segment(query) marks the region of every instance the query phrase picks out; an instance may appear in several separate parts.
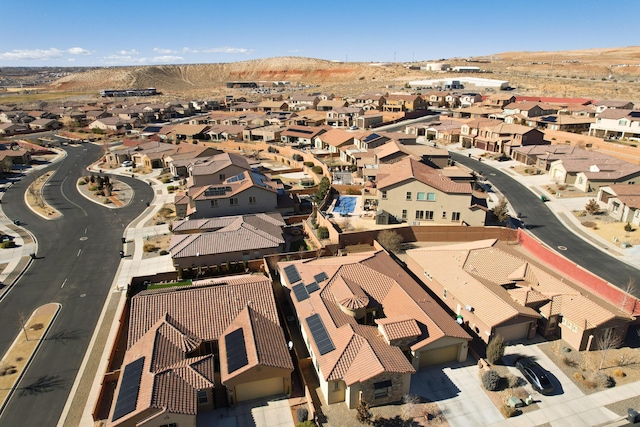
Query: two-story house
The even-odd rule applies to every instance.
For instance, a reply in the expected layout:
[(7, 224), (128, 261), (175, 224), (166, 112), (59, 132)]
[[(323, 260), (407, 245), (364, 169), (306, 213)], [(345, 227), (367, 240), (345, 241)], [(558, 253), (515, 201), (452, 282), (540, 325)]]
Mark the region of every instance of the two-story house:
[(469, 181), (459, 181), (448, 177), (445, 171), (431, 167), (409, 157), (392, 164), (379, 165), (377, 186), (378, 202), (378, 218), (384, 222), (392, 218), (399, 222), (406, 221), (416, 225), (441, 224), (466, 224), (474, 226), (482, 226), (485, 222), (486, 212), (482, 207), (482, 203), (472, 195), (472, 188)]
[(428, 103), (421, 95), (399, 95), (389, 95), (385, 98), (385, 102), (383, 105), (383, 111), (388, 112), (407, 112), (426, 109), (428, 107)]
[(635, 138), (640, 141), (640, 110), (636, 110), (612, 108), (609, 108), (597, 114), (595, 122), (590, 125), (589, 131), (589, 135), (610, 139)]

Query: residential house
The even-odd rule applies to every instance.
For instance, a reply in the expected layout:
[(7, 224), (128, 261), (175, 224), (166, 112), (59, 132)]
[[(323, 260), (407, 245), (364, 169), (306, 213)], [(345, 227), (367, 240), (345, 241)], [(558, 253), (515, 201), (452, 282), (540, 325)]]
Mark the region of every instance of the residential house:
[(501, 124), (485, 125), (480, 127), (478, 133), (473, 142), (474, 146), (487, 151), (503, 153), (507, 155), (511, 155), (511, 150), (516, 147), (531, 145), (550, 145), (550, 141), (544, 141), (544, 133), (537, 129), (526, 126), (514, 124), (500, 123)]
[(381, 125), (384, 121), (384, 115), (381, 113), (371, 113), (367, 114), (366, 109), (364, 115), (359, 115), (356, 119), (355, 125), (361, 129), (369, 129), (378, 125)]
[(314, 147), (319, 150), (327, 150), (331, 154), (339, 154), (346, 147), (353, 145), (355, 133), (341, 129), (330, 129), (325, 132), (316, 136), (314, 139)]
[(399, 222), (407, 221), (416, 225), (440, 224), (456, 225), (465, 224), (473, 226), (482, 226), (485, 222), (486, 212), (483, 208), (483, 203), (472, 195), (472, 187), (469, 181), (461, 182), (448, 177), (442, 170), (434, 168), (408, 157), (396, 163), (379, 165), (377, 188), (378, 221), (382, 223), (388, 222), (392, 218)]
[(414, 145), (409, 145), (403, 144), (394, 139), (387, 141), (382, 145), (375, 149), (369, 150), (370, 156), (358, 158), (356, 164), (363, 177), (366, 181), (376, 182), (380, 165), (395, 163), (409, 157), (426, 164), (438, 168), (443, 168), (448, 165), (449, 157), (449, 152), (445, 149), (441, 149), (431, 146), (418, 144)]
[(570, 278), (549, 273), (552, 269), (525, 258), (520, 250), (515, 256), (507, 244), (500, 243), (492, 239), (441, 246), (407, 250), (407, 267), (455, 314), (457, 318), (486, 343), (499, 334), (508, 342), (515, 342), (534, 338), (537, 332), (545, 337), (558, 336), (576, 350), (596, 350), (595, 339), (610, 330), (624, 337), (632, 317), (587, 291), (579, 284), (570, 284)]
[(42, 119), (37, 119), (29, 123), (29, 127), (34, 130), (53, 130), (58, 129), (61, 125), (57, 120), (53, 119), (41, 118)]
[(630, 101), (620, 100), (603, 100), (599, 101), (594, 101), (593, 104), (596, 108), (596, 114), (602, 113), (604, 111), (608, 109), (615, 109), (632, 110), (635, 108), (634, 103)]
[(392, 95), (387, 96), (383, 105), (383, 111), (388, 112), (406, 112), (427, 109), (429, 103), (424, 98), (419, 95)]
[(313, 127), (291, 126), (281, 132), (280, 137), (281, 142), (285, 144), (297, 146), (311, 146), (315, 138), (327, 131), (327, 127)]
[(452, 115), (454, 118), (458, 118), (467, 119), (467, 118), (476, 119), (493, 117), (497, 114), (501, 114), (501, 110), (499, 110), (495, 107), (488, 106), (480, 104), (473, 104), (473, 105), (466, 107), (453, 110)]
[[(265, 176), (257, 172), (251, 171), (243, 171), (237, 175), (228, 178), (219, 184), (200, 186), (202, 187), (190, 186), (187, 191), (189, 198), (189, 204), (186, 208), (186, 215), (191, 219), (250, 214), (268, 212), (294, 212), (294, 204), (291, 198), (286, 194), (282, 185), (270, 180)], [(176, 213), (179, 208), (176, 204)], [(179, 209), (184, 212), (184, 207)]]
[(27, 125), (11, 123), (0, 123), (0, 135), (9, 136), (24, 133), (28, 133), (30, 129)]
[(600, 187), (596, 200), (606, 205), (608, 214), (617, 220), (640, 227), (640, 183), (638, 184), (614, 184), (607, 186)]
[(421, 96), (427, 102), (429, 106), (436, 107), (444, 107), (448, 106), (446, 98), (452, 94), (449, 92), (440, 92), (431, 92)]
[(546, 129), (556, 131), (561, 131), (577, 133), (586, 133), (590, 130), (591, 126), (596, 120), (595, 118), (583, 115), (554, 114), (545, 116), (530, 118), (525, 120), (525, 125), (542, 129)]
[(276, 141), (280, 141), (282, 131), (285, 129), (279, 125), (269, 125), (267, 126), (254, 125), (248, 126), (243, 130), (243, 140), (256, 142), (257, 141), (267, 142)]
[(472, 120), (463, 123), (460, 129), (460, 141), (463, 148), (470, 148), (475, 146), (475, 139), (480, 135), (480, 131), (481, 127), (488, 127), (501, 124), (502, 122), (499, 120), (484, 118), (480, 118)]
[(205, 133), (209, 139), (216, 141), (225, 141), (229, 140), (236, 141), (242, 141), (243, 137), (243, 132), (247, 126), (244, 125), (210, 125), (208, 130)]
[(497, 93), (489, 96), (483, 102), (486, 106), (503, 109), (507, 105), (516, 101), (516, 97), (514, 95), (503, 93)]
[(279, 283), (287, 289), (298, 320), (298, 324), (311, 357), (312, 366), (317, 372), (324, 401), (328, 404), (343, 402), (353, 410), (362, 399), (373, 407), (400, 401), (409, 392), (412, 374), (419, 369), (443, 363), (466, 360), (470, 336), (384, 251), (278, 263)]
[(169, 132), (169, 138), (177, 142), (182, 141), (189, 141), (204, 140), (208, 139), (207, 131), (209, 130), (209, 126), (205, 125), (178, 124)]
[(318, 111), (314, 110), (305, 110), (301, 112), (296, 113), (296, 115), (292, 115), (291, 118), (286, 121), (286, 126), (301, 126), (312, 127), (321, 126), (325, 124), (326, 118), (326, 114), (322, 112)]
[(632, 138), (640, 142), (640, 110), (621, 109), (617, 108), (613, 109), (607, 109), (597, 114), (595, 123), (591, 124), (589, 130), (589, 135), (600, 137), (607, 139), (615, 139)]
[(326, 124), (330, 126), (339, 127), (345, 127), (355, 125), (357, 118), (364, 113), (364, 110), (358, 107), (339, 107), (326, 112)]
[(107, 117), (95, 120), (89, 124), (89, 129), (100, 129), (106, 131), (120, 132), (124, 132), (133, 128), (133, 126), (129, 122), (118, 117)]
[(367, 92), (362, 94), (355, 98), (351, 104), (352, 106), (361, 108), (365, 111), (382, 111), (382, 106), (385, 102), (386, 93), (371, 92)]
[(234, 177), (245, 171), (250, 171), (251, 167), (248, 161), (245, 157), (238, 154), (224, 152), (213, 155), (209, 157), (193, 159), (188, 162), (182, 162), (174, 165), (176, 174), (188, 177), (188, 187), (202, 187), (210, 185), (220, 185), (228, 178)]
[(463, 108), (472, 106), (473, 104), (482, 102), (482, 95), (478, 93), (462, 93), (459, 98), (460, 106), (461, 107)]
[(525, 102), (513, 102), (503, 107), (503, 113), (506, 115), (519, 115), (525, 118), (531, 118), (558, 113), (559, 108), (549, 104), (530, 102), (523, 101)]
[(172, 233), (169, 249), (173, 263), (176, 268), (212, 267), (230, 262), (248, 261), (252, 259), (262, 259), (267, 255), (285, 252), (285, 241), (282, 228), (286, 225), (280, 213), (260, 214), (198, 219), (179, 220), (172, 223)]
[(287, 102), (281, 100), (275, 101), (267, 100), (269, 101), (263, 101), (258, 104), (257, 111), (265, 112), (280, 111), (289, 111), (289, 106)]
[(563, 145), (522, 146), (514, 148), (511, 153), (512, 158), (526, 165), (532, 165), (545, 171), (548, 171), (552, 162), (572, 153), (582, 151), (582, 149), (574, 146), (561, 144)]
[(310, 109), (316, 109), (317, 104), (320, 102), (320, 97), (313, 95), (293, 95), (288, 101), (290, 111), (300, 111)]
[(343, 108), (348, 106), (348, 103), (346, 101), (337, 99), (322, 99), (322, 97), (316, 106), (317, 111), (330, 111), (337, 108)]
[(558, 183), (572, 185), (584, 192), (598, 191), (600, 187), (616, 184), (631, 184), (640, 183), (640, 166), (596, 152), (581, 150), (565, 156), (560, 156), (550, 164), (549, 173)]
[(197, 415), (215, 408), (273, 395), (283, 395), (290, 392), (293, 366), (279, 319), (270, 279), (261, 275), (243, 275), (211, 279), (189, 286), (144, 291), (132, 297), (123, 367), (112, 375), (118, 380), (107, 424), (108, 427), (134, 426), (153, 427), (164, 425), (196, 425)]
[(407, 133), (419, 136), (424, 136), (428, 141), (432, 141), (443, 144), (451, 144), (459, 142), (463, 122), (454, 120), (440, 120), (436, 121), (423, 123), (418, 123), (407, 126)]

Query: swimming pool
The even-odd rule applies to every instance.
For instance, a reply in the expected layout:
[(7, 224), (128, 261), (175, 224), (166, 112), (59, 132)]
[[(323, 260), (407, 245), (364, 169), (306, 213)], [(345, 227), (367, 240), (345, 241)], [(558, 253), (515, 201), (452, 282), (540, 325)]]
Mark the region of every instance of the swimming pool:
[(336, 202), (334, 207), (333, 212), (338, 213), (353, 213), (355, 209), (358, 197), (356, 196), (340, 196)]

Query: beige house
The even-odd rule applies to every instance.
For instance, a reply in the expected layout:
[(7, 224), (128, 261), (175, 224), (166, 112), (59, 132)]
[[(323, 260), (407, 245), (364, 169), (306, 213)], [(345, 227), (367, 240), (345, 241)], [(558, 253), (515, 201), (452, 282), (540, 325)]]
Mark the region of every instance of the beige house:
[(343, 402), (350, 408), (355, 408), (362, 399), (373, 407), (400, 401), (409, 392), (412, 373), (421, 368), (442, 363), (466, 360), (469, 336), (384, 250), (341, 257), (320, 258), (278, 263), (280, 283), (288, 292), (298, 318), (298, 323), (319, 379), (324, 401), (328, 404)]
[(122, 369), (108, 375), (118, 378), (107, 426), (112, 427), (158, 427), (164, 425), (195, 426), (198, 413), (252, 399), (289, 393), (291, 385), (290, 378), (293, 366), (279, 320), (270, 280), (264, 276), (242, 275), (212, 279), (189, 286), (143, 291), (132, 298), (126, 349)]
[(550, 163), (549, 174), (560, 183), (569, 184), (574, 186), (584, 192), (596, 191), (601, 187), (613, 184), (633, 184), (640, 183), (640, 166), (596, 152), (589, 152), (582, 150), (572, 155), (563, 156)]
[(624, 338), (632, 317), (587, 291), (578, 284), (571, 284), (568, 277), (559, 277), (550, 273), (550, 269), (522, 257), (521, 252), (514, 256), (507, 245), (490, 239), (480, 241), (408, 250), (407, 267), (482, 340), (487, 343), (496, 335), (500, 335), (508, 341), (514, 342), (532, 339), (537, 332), (544, 336), (559, 336), (577, 350), (595, 350), (595, 339), (608, 331), (612, 331)]
[(609, 215), (621, 222), (632, 224), (640, 228), (640, 184), (612, 184), (612, 185), (600, 187), (596, 200), (606, 205)]
[(272, 213), (201, 219), (178, 220), (172, 223), (172, 233), (169, 249), (175, 268), (211, 267), (231, 262), (248, 261), (252, 259), (260, 259), (267, 255), (284, 252), (284, 243), (283, 228), (286, 224), (279, 213)]
[(228, 178), (236, 176), (244, 171), (250, 171), (251, 167), (247, 159), (241, 155), (230, 153), (221, 153), (205, 158), (191, 159), (188, 163), (178, 165), (184, 167), (184, 171), (181, 169), (175, 171), (179, 173), (185, 172), (188, 178), (187, 187), (200, 187), (210, 185), (216, 185), (220, 184)]
[(485, 223), (486, 212), (482, 207), (481, 201), (473, 197), (471, 185), (468, 179), (460, 181), (449, 177), (443, 170), (434, 168), (408, 157), (396, 163), (379, 165), (377, 186), (378, 202), (378, 218), (380, 223), (385, 223), (384, 218), (392, 217), (398, 222), (408, 222), (415, 225), (441, 224), (481, 226)]

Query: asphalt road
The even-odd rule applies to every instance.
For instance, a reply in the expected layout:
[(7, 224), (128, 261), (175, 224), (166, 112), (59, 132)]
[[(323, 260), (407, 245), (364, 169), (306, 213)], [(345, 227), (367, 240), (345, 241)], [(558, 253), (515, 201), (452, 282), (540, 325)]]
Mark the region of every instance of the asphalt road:
[(44, 199), (64, 215), (58, 220), (45, 220), (29, 210), (24, 201), (25, 189), (35, 178), (28, 174), (8, 189), (2, 200), (2, 207), (7, 218), (20, 219), (22, 225), (34, 235), (38, 243), (37, 258), (17, 283), (0, 302), (0, 354), (4, 354), (20, 330), (18, 319), (21, 313), (29, 315), (38, 307), (49, 302), (57, 302), (62, 306), (57, 318), (16, 390), (0, 417), (0, 426), (51, 426), (57, 423), (81, 364), (104, 303), (109, 292), (120, 261), (119, 252), (122, 248), (121, 240), (125, 227), (146, 209), (146, 203), (153, 200), (153, 190), (149, 185), (132, 178), (120, 178), (134, 189), (135, 196), (131, 204), (119, 209), (110, 209), (92, 202), (79, 194), (75, 186), (78, 178), (87, 174), (85, 167), (101, 156), (100, 148), (90, 143), (77, 146), (64, 146), (68, 154), (64, 160), (48, 167), (57, 171), (44, 189)]
[[(572, 261), (618, 287), (624, 289), (630, 279), (639, 277), (640, 273), (637, 269), (596, 248), (566, 228), (543, 202), (527, 188), (506, 174), (482, 162), (454, 153), (450, 153), (452, 159), (476, 171), (481, 171), (483, 176), (505, 196), (515, 211), (520, 213), (523, 220), (530, 232), (550, 247)], [(633, 294), (640, 298), (640, 289), (636, 289)]]

